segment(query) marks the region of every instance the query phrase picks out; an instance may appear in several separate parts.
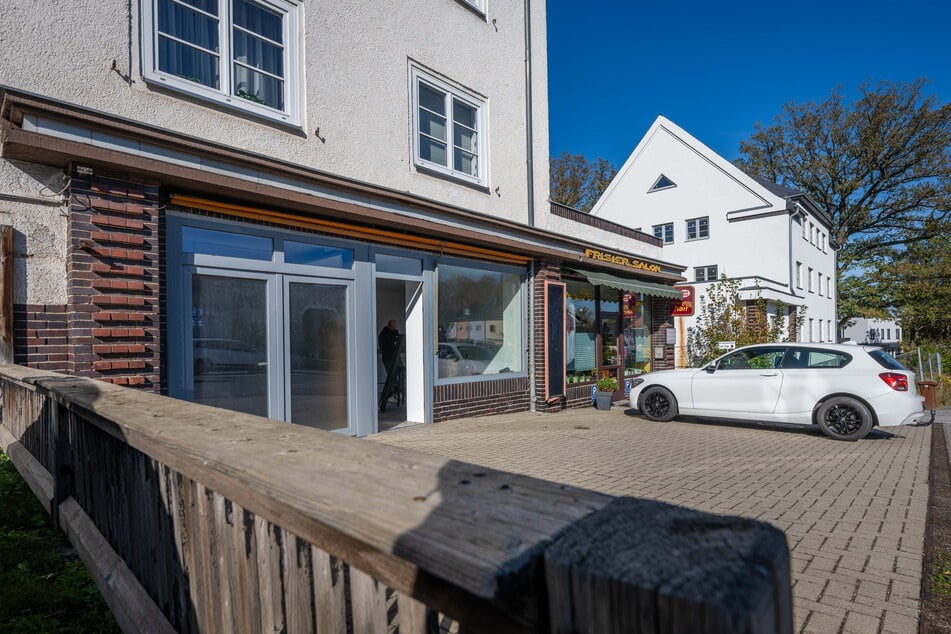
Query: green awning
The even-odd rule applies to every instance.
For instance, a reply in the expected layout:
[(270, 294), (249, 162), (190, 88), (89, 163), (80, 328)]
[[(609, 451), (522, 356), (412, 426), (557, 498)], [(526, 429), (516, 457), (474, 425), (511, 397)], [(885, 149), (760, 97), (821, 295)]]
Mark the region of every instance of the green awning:
[(569, 269), (585, 278), (594, 285), (601, 285), (629, 292), (641, 293), (652, 296), (675, 299), (682, 299), (682, 292), (678, 289), (665, 285), (618, 277), (607, 273), (577, 269)]

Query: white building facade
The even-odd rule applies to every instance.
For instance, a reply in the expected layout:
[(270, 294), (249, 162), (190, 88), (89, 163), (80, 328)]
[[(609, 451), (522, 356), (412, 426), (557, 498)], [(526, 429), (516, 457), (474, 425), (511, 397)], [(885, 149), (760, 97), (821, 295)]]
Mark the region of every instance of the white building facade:
[[(660, 311), (683, 269), (660, 260), (661, 248), (650, 235), (631, 241), (619, 227), (592, 225), (552, 214), (549, 207), (546, 31), (545, 2), (411, 1), (390, 4), (317, 0), (94, 0), (60, 5), (52, 15), (26, 2), (8, 3), (0, 28), (4, 49), (0, 64), (0, 223), (14, 228), (13, 333), (3, 333), (17, 363), (78, 374), (319, 428), (361, 435), (383, 428), (376, 397), (382, 380), (376, 334), (392, 318), (404, 336), (399, 404), (406, 422), (428, 422), (467, 415), (582, 405), (584, 388), (565, 388), (565, 359), (549, 359), (545, 318), (563, 273), (602, 271), (635, 284), (643, 312), (655, 295)], [(589, 381), (619, 367), (598, 356)], [(659, 313), (648, 336), (662, 340), (667, 318)], [(622, 298), (601, 311), (607, 321), (620, 319)], [(623, 347), (618, 323), (609, 343)]]
[[(778, 316), (792, 326), (792, 338), (802, 341), (836, 341), (836, 249), (828, 217), (805, 194), (749, 176), (662, 115), (651, 126), (591, 212), (595, 216), (650, 233), (664, 241), (664, 258), (687, 266), (688, 285), (693, 287), (696, 308), (700, 306), (706, 287), (723, 277), (740, 282), (741, 298), (748, 301), (763, 297), (774, 320), (778, 301), (787, 307), (786, 314)], [(696, 323), (696, 309), (693, 316), (677, 317), (677, 366), (686, 362), (686, 340), (690, 328)], [(795, 333), (797, 319), (801, 325)]]
[(849, 325), (842, 329), (840, 336), (842, 341), (853, 341), (857, 343), (881, 346), (887, 350), (894, 351), (898, 350), (902, 341), (902, 331), (899, 321), (873, 318), (855, 318)]

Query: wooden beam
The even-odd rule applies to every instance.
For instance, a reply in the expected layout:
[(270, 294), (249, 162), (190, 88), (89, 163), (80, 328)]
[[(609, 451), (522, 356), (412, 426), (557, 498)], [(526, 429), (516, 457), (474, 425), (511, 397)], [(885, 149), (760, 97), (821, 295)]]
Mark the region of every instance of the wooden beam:
[(14, 267), (13, 250), (13, 238), (14, 232), (12, 226), (0, 225), (0, 364), (13, 363), (13, 271)]

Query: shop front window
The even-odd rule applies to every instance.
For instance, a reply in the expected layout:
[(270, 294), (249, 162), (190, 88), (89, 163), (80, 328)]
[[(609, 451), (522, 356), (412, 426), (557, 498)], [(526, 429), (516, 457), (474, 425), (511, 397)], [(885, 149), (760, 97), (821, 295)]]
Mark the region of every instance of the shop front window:
[(566, 376), (569, 384), (591, 381), (596, 378), (597, 357), (596, 350), (596, 320), (595, 287), (587, 282), (567, 280), (567, 297)]
[(625, 294), (623, 298), (624, 348), (625, 352), (624, 373), (626, 377), (634, 376), (650, 371), (650, 334), (649, 311), (644, 297), (636, 294)]
[(600, 323), (601, 345), (601, 366), (619, 366), (619, 347), (618, 342), (619, 324), (620, 292), (616, 289), (600, 286)]
[(475, 264), (467, 265), (440, 264), (438, 268), (438, 296), (437, 319), (438, 326), (437, 375), (439, 379), (450, 379), (469, 376), (496, 375), (523, 371), (523, 327), (522, 272), (484, 268)]

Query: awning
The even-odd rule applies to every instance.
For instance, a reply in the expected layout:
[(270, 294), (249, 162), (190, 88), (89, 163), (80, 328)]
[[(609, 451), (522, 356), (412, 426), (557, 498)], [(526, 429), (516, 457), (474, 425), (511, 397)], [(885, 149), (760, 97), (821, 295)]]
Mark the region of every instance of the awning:
[(624, 291), (640, 293), (657, 297), (676, 299), (682, 299), (682, 292), (678, 289), (665, 285), (618, 277), (607, 273), (578, 269), (569, 269), (588, 280), (591, 284), (606, 286)]

